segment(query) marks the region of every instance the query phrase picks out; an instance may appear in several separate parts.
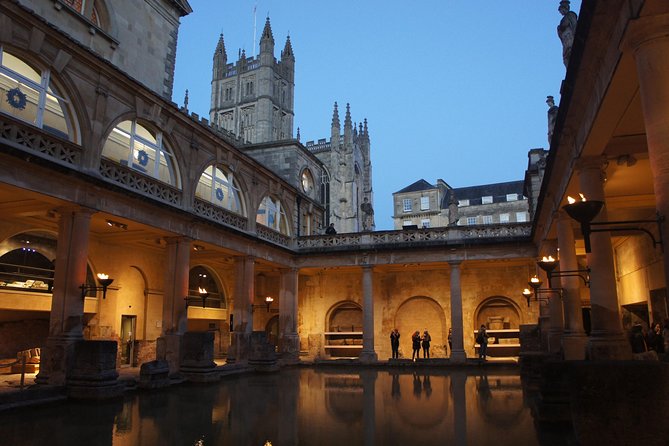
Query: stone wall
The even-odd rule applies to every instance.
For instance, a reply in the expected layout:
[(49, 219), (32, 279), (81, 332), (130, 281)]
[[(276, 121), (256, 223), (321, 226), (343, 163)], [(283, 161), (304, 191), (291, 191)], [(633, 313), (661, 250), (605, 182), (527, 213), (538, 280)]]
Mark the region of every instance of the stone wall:
[(19, 321), (0, 322), (0, 358), (16, 358), (17, 352), (31, 348), (42, 347), (45, 345), (49, 330), (49, 323), (48, 319), (26, 319)]

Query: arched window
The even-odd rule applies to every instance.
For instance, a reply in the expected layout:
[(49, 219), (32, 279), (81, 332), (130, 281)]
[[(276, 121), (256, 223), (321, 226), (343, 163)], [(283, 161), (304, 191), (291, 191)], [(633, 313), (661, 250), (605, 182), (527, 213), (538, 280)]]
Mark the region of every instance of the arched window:
[(232, 172), (222, 166), (217, 166), (211, 165), (205, 169), (198, 182), (196, 189), (196, 196), (202, 199), (241, 215), (246, 215), (245, 209), (241, 198), (239, 186)]
[(313, 176), (308, 168), (305, 168), (301, 174), (301, 185), (303, 190), (307, 195), (311, 196), (314, 188), (314, 181)]
[(114, 128), (108, 137), (103, 148), (102, 156), (113, 161), (132, 168), (173, 186), (180, 187), (174, 157), (164, 144), (162, 132), (153, 132), (135, 121), (123, 121)]
[(99, 27), (101, 27), (100, 19), (100, 15), (98, 12), (96, 2), (92, 0), (63, 0), (64, 3), (69, 6), (77, 12), (85, 17), (93, 23)]
[(61, 95), (51, 81), (49, 70), (36, 70), (21, 59), (8, 52), (0, 45), (0, 112), (7, 114), (22, 120), (62, 138), (77, 142), (78, 137), (73, 118), (73, 113), (69, 101)]
[[(210, 273), (208, 269), (202, 266), (194, 266), (189, 273), (189, 278), (188, 305), (199, 306), (210, 308), (227, 308), (224, 291), (219, 286), (215, 277)], [(204, 302), (200, 293), (201, 288), (208, 294)]]
[(279, 199), (267, 196), (262, 201), (257, 212), (256, 222), (268, 227), (276, 231), (286, 235), (290, 235), (288, 221), (283, 207)]

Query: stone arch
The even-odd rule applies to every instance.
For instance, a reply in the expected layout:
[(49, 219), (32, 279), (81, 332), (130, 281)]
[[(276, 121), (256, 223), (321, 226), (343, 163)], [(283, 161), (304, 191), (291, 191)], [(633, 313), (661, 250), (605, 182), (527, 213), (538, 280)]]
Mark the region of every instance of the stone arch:
[(362, 307), (357, 303), (352, 301), (346, 300), (337, 303), (330, 308), (326, 315), (325, 326), (327, 331), (331, 332), (344, 331), (362, 331), (363, 321)]
[[(242, 175), (237, 175), (234, 168), (224, 163), (219, 163), (211, 159), (197, 167), (197, 173), (193, 179), (193, 184), (191, 189), (193, 192), (193, 198), (197, 198), (206, 201), (229, 211), (243, 216), (248, 218), (249, 201), (247, 188)], [(229, 187), (234, 188), (237, 192), (239, 203), (239, 210), (237, 211), (226, 205), (217, 203), (211, 200), (211, 197), (204, 197), (198, 194), (198, 188), (207, 183), (202, 180), (210, 167), (218, 170), (227, 175), (231, 174), (234, 182)]]
[(500, 295), (491, 296), (483, 300), (477, 307), (473, 316), (473, 325), (476, 329), (482, 325), (486, 325), (487, 329), (517, 329), (523, 322), (522, 317), (523, 313), (517, 303), (511, 299)]
[[(204, 264), (195, 264), (189, 270), (189, 283), (188, 290), (189, 304), (199, 304), (200, 297), (198, 290), (201, 287), (206, 289), (209, 294), (207, 301), (207, 306), (211, 306), (217, 308), (228, 308), (227, 301), (228, 294), (226, 288), (225, 283), (219, 276), (214, 269)], [(198, 275), (203, 273), (206, 274), (206, 278)], [(195, 302), (190, 303), (191, 299)]]
[(430, 351), (432, 357), (446, 357), (447, 335), (448, 329), (444, 310), (436, 300), (427, 296), (414, 296), (405, 300), (398, 308), (394, 318), (394, 326), (401, 332), (400, 353), (403, 357), (410, 357), (411, 351), (411, 336), (417, 329), (422, 334), (424, 330), (428, 330), (432, 339)]
[(276, 347), (279, 345), (279, 315), (275, 315), (269, 319), (265, 326), (265, 330), (267, 337), (268, 342)]

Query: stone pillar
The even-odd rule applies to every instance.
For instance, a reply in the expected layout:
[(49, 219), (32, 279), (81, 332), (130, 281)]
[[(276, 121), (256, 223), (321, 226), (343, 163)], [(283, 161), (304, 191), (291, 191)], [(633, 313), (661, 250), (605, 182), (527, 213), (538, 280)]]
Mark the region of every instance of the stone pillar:
[[(561, 276), (559, 284), (563, 291), (562, 296), (562, 303), (564, 311), (564, 330), (562, 338), (562, 347), (565, 360), (581, 360), (585, 359), (587, 339), (583, 326), (582, 307), (580, 295), (581, 278), (575, 276)], [(563, 211), (558, 211), (557, 228), (559, 255), (559, 266), (561, 271), (574, 271), (579, 269), (575, 247), (574, 230), (572, 224), (573, 220)]]
[(452, 349), (450, 357), (450, 361), (454, 363), (464, 363), (467, 357), (464, 348), (463, 317), (462, 298), (460, 280), (460, 269), (461, 261), (449, 261), (451, 271), (450, 276), (451, 312), (452, 342)]
[(184, 237), (171, 237), (167, 239), (165, 278), (163, 300), (162, 334), (158, 339), (156, 356), (158, 360), (167, 360), (171, 376), (176, 375), (179, 370), (181, 359), (181, 339), (187, 328), (187, 310), (186, 299), (188, 292), (190, 261), (191, 240)]
[(363, 298), (363, 348), (360, 356), (360, 360), (366, 362), (372, 362), (378, 360), (374, 347), (374, 313), (373, 290), (373, 268), (370, 264), (363, 266), (362, 284)]
[[(591, 269), (591, 287), (592, 328), (587, 350), (588, 357), (593, 360), (620, 359), (631, 359), (631, 347), (623, 334), (617, 294), (611, 236), (609, 232), (596, 232), (590, 234), (591, 252), (586, 254), (588, 264)], [(579, 180), (581, 191), (587, 199), (605, 201), (603, 169), (606, 161), (602, 158), (582, 159), (579, 168)], [(599, 215), (592, 221), (607, 221), (607, 211), (605, 205)]]
[(45, 346), (42, 350), (41, 366), (36, 381), (41, 384), (64, 385), (73, 362), (75, 344), (83, 339), (82, 322), (84, 303), (81, 286), (86, 283), (90, 220), (94, 211), (77, 207), (58, 208), (59, 220), (58, 235), (51, 309), (49, 335)]
[(235, 259), (235, 269), (236, 275), (234, 301), (233, 302), (231, 344), (228, 352), (227, 363), (233, 363), (243, 361), (247, 361), (250, 349), (250, 344), (251, 334), (253, 330), (253, 303), (255, 295), (255, 258), (250, 256), (245, 257), (239, 257)]
[[(547, 303), (546, 307), (548, 312), (548, 331), (547, 344), (549, 353), (561, 355), (562, 351), (562, 339), (564, 323), (564, 319), (562, 301), (558, 292), (547, 292), (545, 293), (540, 293), (539, 297), (546, 299)], [(545, 255), (549, 255), (553, 256), (557, 255), (557, 244), (555, 240), (549, 240), (544, 245)], [(542, 270), (540, 270), (545, 280), (546, 288), (557, 288), (559, 285), (557, 278), (553, 278), (550, 282), (547, 274)]]
[(297, 267), (289, 269), (282, 269), (280, 279), (279, 312), (279, 341), (281, 356), (284, 361), (293, 362), (299, 361), (299, 337), (297, 331), (298, 303), (298, 282), (299, 276)]
[(630, 22), (626, 39), (627, 47), (633, 51), (636, 62), (642, 109), (644, 119), (649, 160), (652, 174), (657, 212), (665, 218), (661, 225), (665, 240), (663, 259), (665, 286), (669, 286), (669, 248), (666, 240), (669, 233), (669, 123), (669, 84), (666, 79), (669, 68), (669, 14), (661, 14), (641, 17)]

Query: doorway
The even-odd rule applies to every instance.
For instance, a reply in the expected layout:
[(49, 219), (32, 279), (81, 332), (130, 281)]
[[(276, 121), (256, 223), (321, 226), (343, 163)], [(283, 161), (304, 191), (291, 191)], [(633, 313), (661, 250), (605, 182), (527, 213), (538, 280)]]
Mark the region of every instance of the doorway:
[(136, 328), (136, 321), (137, 317), (133, 315), (122, 315), (121, 324), (121, 336), (120, 340), (121, 354), (121, 366), (124, 367), (132, 366), (134, 355)]

